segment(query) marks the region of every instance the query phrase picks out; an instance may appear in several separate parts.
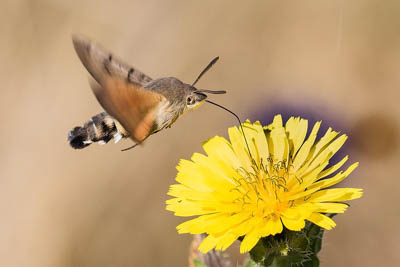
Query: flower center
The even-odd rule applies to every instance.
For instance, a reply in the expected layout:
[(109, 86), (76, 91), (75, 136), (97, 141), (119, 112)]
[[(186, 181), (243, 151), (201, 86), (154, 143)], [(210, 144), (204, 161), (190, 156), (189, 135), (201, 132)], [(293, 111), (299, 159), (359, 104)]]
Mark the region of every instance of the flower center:
[(292, 204), (286, 201), (281, 201), (280, 197), (283, 192), (287, 192), (287, 182), (290, 178), (290, 162), (275, 160), (271, 157), (264, 163), (257, 164), (253, 162), (251, 171), (245, 170), (243, 167), (237, 170), (241, 177), (236, 181), (237, 185), (234, 189), (238, 191), (241, 195), (240, 197), (234, 200), (234, 202), (240, 204), (242, 211), (248, 211), (253, 216), (265, 217), (272, 216), (278, 216)]

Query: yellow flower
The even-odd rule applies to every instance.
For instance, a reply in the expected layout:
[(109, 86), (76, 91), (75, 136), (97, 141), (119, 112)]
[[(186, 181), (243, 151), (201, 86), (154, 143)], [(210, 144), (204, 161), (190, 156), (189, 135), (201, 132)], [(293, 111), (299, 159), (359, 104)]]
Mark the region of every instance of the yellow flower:
[(194, 153), (190, 161), (182, 159), (177, 167), (178, 171), (176, 179), (178, 183), (171, 186), (168, 194), (174, 198), (167, 200), (167, 210), (173, 211), (176, 216), (199, 216), (177, 226), (179, 233), (209, 234), (198, 249), (204, 253), (214, 248), (224, 250), (240, 237), (244, 237), (239, 248), (242, 253), (250, 251), (260, 238), (281, 233), (284, 227), (290, 230), (299, 231), (305, 227), (305, 219), (325, 229), (332, 229), (336, 223), (323, 213), (343, 213), (348, 205), (339, 202), (360, 198), (363, 190), (354, 188), (341, 188), (325, 189), (346, 178), (359, 164), (354, 162), (346, 171), (335, 172), (348, 160), (347, 156), (334, 165), (328, 168), (329, 160), (343, 145), (347, 137), (329, 129), (319, 141), (315, 142), (320, 125), (320, 121), (315, 124), (307, 140), (305, 140), (308, 124), (308, 120), (291, 117), (283, 127), (281, 115), (276, 115), (272, 124), (264, 127), (258, 121), (253, 124), (248, 121), (242, 124), (248, 146), (239, 128), (233, 127), (228, 130), (230, 142), (222, 137), (217, 136), (202, 144), (207, 155)]

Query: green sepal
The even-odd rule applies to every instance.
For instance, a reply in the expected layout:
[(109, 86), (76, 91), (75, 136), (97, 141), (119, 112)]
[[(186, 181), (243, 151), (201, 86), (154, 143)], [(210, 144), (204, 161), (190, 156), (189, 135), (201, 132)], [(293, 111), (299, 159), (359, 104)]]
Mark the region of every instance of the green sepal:
[(304, 261), (301, 266), (304, 267), (319, 267), (320, 263), (320, 262), (317, 256), (316, 255), (312, 255), (309, 260)]
[(291, 266), (291, 264), (290, 260), (286, 257), (275, 257), (273, 261), (270, 265), (266, 265), (264, 266), (275, 267), (284, 267)]
[(303, 233), (301, 232), (296, 235), (297, 236), (293, 239), (292, 243), (292, 247), (296, 248), (296, 249), (301, 251), (305, 251), (308, 249), (309, 245), (309, 240), (307, 236)]
[(246, 267), (257, 267), (260, 265), (257, 265), (257, 263), (250, 259), (249, 259), (245, 266)]
[(194, 266), (197, 267), (209, 267), (207, 265), (196, 259), (194, 259), (193, 262)]
[(263, 260), (265, 256), (267, 250), (264, 246), (263, 244), (263, 240), (261, 239), (260, 239), (253, 249), (249, 252), (252, 261), (253, 260), (255, 262), (259, 262)]
[(322, 244), (322, 238), (324, 230), (324, 229), (314, 224), (310, 223), (307, 236), (308, 236), (310, 245), (310, 249), (316, 254), (321, 250)]

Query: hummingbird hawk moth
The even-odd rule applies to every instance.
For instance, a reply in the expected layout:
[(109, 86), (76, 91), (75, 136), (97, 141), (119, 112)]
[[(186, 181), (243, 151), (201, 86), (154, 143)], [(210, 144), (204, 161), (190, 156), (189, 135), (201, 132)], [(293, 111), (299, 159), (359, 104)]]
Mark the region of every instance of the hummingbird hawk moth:
[(68, 133), (68, 140), (71, 146), (76, 149), (82, 149), (95, 142), (102, 144), (106, 143), (113, 139), (116, 143), (123, 138), (130, 138), (136, 143), (131, 148), (141, 143), (151, 135), (171, 126), (178, 118), (188, 110), (195, 109), (205, 102), (207, 97), (206, 93), (217, 94), (223, 94), (227, 91), (218, 91), (194, 88), (198, 80), (216, 63), (219, 58), (214, 58), (191, 85), (184, 83), (177, 78), (171, 77), (153, 79), (136, 68), (130, 66), (114, 56), (100, 45), (82, 36), (73, 36), (73, 45), (80, 60), (91, 75), (90, 86), (98, 101), (105, 111), (92, 117), (81, 127), (76, 127)]

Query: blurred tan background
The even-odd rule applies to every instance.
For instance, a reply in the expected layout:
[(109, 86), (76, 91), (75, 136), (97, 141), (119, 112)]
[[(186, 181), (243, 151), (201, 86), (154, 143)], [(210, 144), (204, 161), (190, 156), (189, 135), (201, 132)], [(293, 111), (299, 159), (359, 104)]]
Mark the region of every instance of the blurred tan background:
[[(313, 109), (317, 118), (328, 114), (351, 135), (349, 152), (351, 161), (360, 161), (361, 165), (344, 185), (365, 188), (364, 198), (353, 202), (347, 213), (336, 217), (338, 226), (327, 234), (321, 256), (321, 266), (398, 266), (400, 262), (400, 207), (398, 165), (400, 58), (400, 2), (396, 0), (316, 1), (154, 1), (96, 1), (2, 0), (0, 4), (1, 63), (0, 78), (2, 82), (0, 102), (1, 119), (0, 144), (0, 266), (9, 267), (187, 266), (187, 255), (190, 235), (177, 235), (175, 226), (184, 220), (165, 210), (166, 193), (176, 174), (175, 166), (181, 158), (189, 158), (192, 153), (201, 150), (201, 142), (217, 134), (226, 136), (227, 128), (237, 122), (228, 114), (208, 104), (185, 115), (171, 128), (151, 137), (143, 146), (125, 153), (119, 150), (132, 144), (128, 141), (103, 146), (93, 145), (81, 151), (71, 149), (66, 140), (67, 132), (101, 110), (87, 83), (87, 73), (75, 54), (71, 41), (71, 33), (84, 34), (100, 42), (116, 54), (153, 77), (175, 76), (190, 84), (206, 64), (217, 54), (222, 59), (198, 84), (199, 88), (227, 89), (229, 94), (210, 98), (236, 111), (243, 120), (275, 104), (275, 112), (280, 112), (276, 103), (285, 103), (286, 107), (299, 103)], [(296, 110), (293, 115), (303, 115)]]

